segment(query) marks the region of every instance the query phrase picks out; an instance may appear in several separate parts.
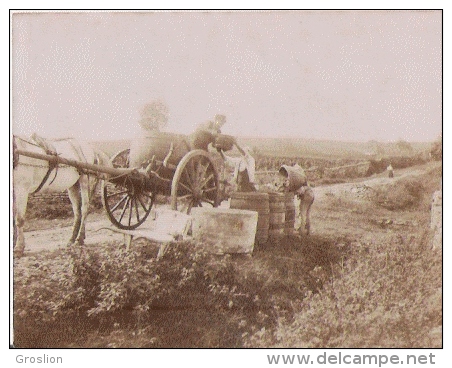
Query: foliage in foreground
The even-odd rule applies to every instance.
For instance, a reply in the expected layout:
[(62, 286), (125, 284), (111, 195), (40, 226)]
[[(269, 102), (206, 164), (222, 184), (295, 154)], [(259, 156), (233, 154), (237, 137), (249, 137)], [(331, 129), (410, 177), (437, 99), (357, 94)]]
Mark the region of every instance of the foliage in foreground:
[(21, 276), (17, 277), (16, 291), (21, 291), (21, 283), (30, 283), (37, 280), (40, 276), (44, 276), (40, 287), (34, 284), (33, 293), (36, 302), (27, 306), (32, 310), (43, 313), (51, 311), (54, 315), (69, 310), (76, 310), (86, 312), (88, 316), (98, 315), (125, 309), (144, 312), (152, 308), (167, 308), (194, 307), (200, 304), (210, 304), (217, 307), (225, 302), (227, 306), (239, 302), (233, 297), (236, 295), (234, 287), (234, 271), (228, 257), (218, 258), (196, 249), (192, 243), (172, 244), (163, 258), (158, 261), (148, 247), (134, 247), (130, 250), (110, 244), (105, 245), (98, 248), (72, 247), (65, 250), (56, 258), (62, 263), (57, 272), (45, 272), (51, 266), (41, 260), (36, 263), (37, 268), (33, 274), (33, 279)]
[[(148, 347), (171, 346), (178, 337), (183, 342), (202, 333), (199, 347), (214, 347), (219, 335), (228, 339), (223, 346), (270, 347), (437, 347), (441, 344), (440, 329), (442, 317), (441, 304), (441, 254), (432, 250), (421, 233), (413, 237), (394, 236), (387, 242), (373, 242), (357, 244), (345, 253), (338, 245), (313, 239), (313, 245), (305, 244), (293, 249), (293, 253), (316, 267), (310, 270), (291, 257), (289, 245), (285, 246), (285, 257), (278, 257), (265, 251), (253, 260), (239, 262), (228, 257), (218, 257), (195, 251), (190, 243), (171, 247), (165, 258), (157, 262), (148, 253), (148, 248), (141, 247), (130, 251), (109, 246), (87, 249), (78, 248), (53, 254), (53, 258), (31, 256), (17, 272), (15, 279), (15, 319), (36, 322), (43, 328), (55, 328), (55, 321), (75, 316), (86, 324), (102, 318), (110, 327), (109, 335), (96, 334), (92, 339), (91, 347)], [(160, 310), (166, 314), (164, 326), (178, 326), (176, 330), (167, 332), (169, 340), (164, 343), (157, 338), (155, 312)], [(111, 331), (117, 320), (108, 318), (124, 311), (129, 311), (127, 325)], [(302, 273), (309, 277), (310, 283), (303, 284)], [(281, 258), (282, 264), (274, 262)]]
[[(277, 347), (340, 348), (352, 347), (357, 348), (393, 347), (402, 348), (441, 347), (442, 303), (442, 285), (441, 274), (442, 260), (439, 252), (432, 251), (425, 236), (417, 238), (412, 237), (408, 239), (397, 237), (387, 244), (364, 244), (355, 250), (354, 254), (343, 267), (337, 267), (334, 276), (327, 282), (319, 293), (310, 295), (302, 301), (299, 311), (292, 321), (281, 321), (275, 335), (278, 341)], [(253, 345), (268, 346), (266, 339), (262, 338)]]
[[(256, 251), (254, 256), (218, 256), (209, 254), (190, 243), (172, 244), (163, 258), (156, 260), (154, 246), (136, 244), (128, 251), (113, 243), (93, 247), (77, 248), (25, 257), (15, 265), (14, 311), (17, 341), (30, 347), (59, 330), (61, 335), (72, 334), (67, 340), (59, 342), (56, 346), (124, 347), (243, 347), (246, 340), (260, 331), (274, 330), (279, 319), (292, 317), (296, 305), (311, 291), (317, 291), (321, 286), (311, 274), (315, 266), (329, 268), (330, 263), (336, 263), (344, 254), (346, 241), (341, 239), (340, 246), (336, 241), (315, 237), (303, 243), (296, 239)], [(73, 336), (73, 330), (89, 328), (95, 335), (81, 341), (80, 336), (89, 332), (82, 331)], [(55, 346), (55, 340), (50, 338), (38, 346), (46, 347)], [(95, 326), (99, 323), (106, 327), (107, 338)]]
[[(128, 250), (115, 244), (108, 244), (93, 248), (76, 247), (53, 253), (51, 259), (41, 256), (27, 258), (15, 272), (14, 313), (17, 326), (24, 326), (27, 320), (47, 328), (61, 320), (72, 317), (87, 324), (95, 324), (99, 321), (108, 321), (111, 326), (116, 325), (117, 315), (127, 315), (127, 328), (121, 336), (127, 335), (129, 329), (150, 330), (142, 338), (155, 342), (155, 318), (162, 312), (167, 314), (169, 321), (173, 318), (177, 320), (188, 313), (193, 318), (213, 319), (215, 315), (220, 320), (204, 326), (197, 332), (193, 330), (196, 324), (193, 320), (180, 321), (179, 334), (188, 333), (191, 340), (199, 333), (213, 334), (210, 340), (199, 342), (199, 347), (217, 343), (222, 338), (222, 344), (231, 347), (241, 346), (244, 337), (266, 326), (275, 326), (277, 319), (284, 311), (286, 300), (265, 292), (269, 285), (268, 278), (262, 278), (256, 270), (248, 269), (245, 276), (237, 270), (238, 263), (251, 262), (246, 260), (232, 260), (230, 256), (218, 256), (207, 253), (193, 243), (173, 243), (161, 259), (155, 259), (155, 247), (137, 245)], [(173, 339), (161, 345), (176, 344), (173, 330)], [(172, 329), (171, 321), (164, 324), (164, 329)], [(296, 289), (296, 293), (304, 294), (304, 290)], [(188, 346), (197, 341), (185, 341)], [(124, 340), (115, 346), (124, 346)]]

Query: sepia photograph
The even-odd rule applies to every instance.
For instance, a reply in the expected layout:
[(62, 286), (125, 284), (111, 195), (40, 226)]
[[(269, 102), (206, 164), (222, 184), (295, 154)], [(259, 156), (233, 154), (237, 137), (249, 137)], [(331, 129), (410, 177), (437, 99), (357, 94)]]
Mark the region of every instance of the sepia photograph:
[[(338, 355), (337, 349), (443, 349), (443, 165), (443, 10), (303, 10), (10, 10), (10, 347), (21, 349), (15, 363), (60, 363), (62, 351), (31, 352), (27, 349), (193, 349), (324, 349), (305, 356), (299, 350), (296, 364), (374, 364), (358, 353)], [(393, 351), (386, 357), (392, 364), (436, 364), (431, 352), (412, 350), (407, 355)], [(266, 355), (263, 364), (292, 364), (280, 353)]]

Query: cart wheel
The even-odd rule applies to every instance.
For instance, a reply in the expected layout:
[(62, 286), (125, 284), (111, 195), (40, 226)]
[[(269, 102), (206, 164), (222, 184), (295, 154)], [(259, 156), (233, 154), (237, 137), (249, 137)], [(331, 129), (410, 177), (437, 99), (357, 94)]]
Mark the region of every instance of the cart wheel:
[(193, 207), (204, 206), (217, 207), (219, 204), (219, 182), (217, 170), (208, 153), (202, 150), (193, 150), (186, 154), (179, 163), (177, 167), (172, 181), (171, 196), (171, 206), (173, 210), (177, 210), (189, 214)]
[[(149, 215), (154, 202), (154, 198), (153, 194), (143, 190), (143, 188), (134, 186), (126, 175), (122, 178), (114, 178), (114, 183), (105, 179), (102, 184), (102, 199), (103, 205), (111, 222), (120, 229), (131, 230), (135, 229), (145, 222)], [(127, 168), (129, 165), (129, 154), (130, 150), (126, 149), (113, 156), (110, 161), (115, 168)]]

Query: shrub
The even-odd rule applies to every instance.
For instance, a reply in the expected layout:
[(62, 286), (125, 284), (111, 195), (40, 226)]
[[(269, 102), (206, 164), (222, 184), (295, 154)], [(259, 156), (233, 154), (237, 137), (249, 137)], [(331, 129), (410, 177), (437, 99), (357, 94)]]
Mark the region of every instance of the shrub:
[[(232, 288), (234, 280), (232, 267), (226, 258), (220, 261), (196, 248), (193, 244), (187, 243), (170, 245), (164, 257), (157, 261), (151, 253), (148, 246), (136, 246), (129, 250), (122, 247), (107, 245), (97, 249), (87, 248), (80, 250), (68, 250), (68, 256), (71, 272), (67, 273), (67, 279), (61, 282), (71, 286), (63, 298), (64, 302), (54, 306), (60, 310), (77, 305), (79, 309), (83, 305), (87, 310), (88, 315), (104, 315), (121, 310), (135, 310), (138, 314), (143, 313), (152, 308), (168, 308), (193, 307), (200, 304), (212, 304), (224, 302), (228, 295), (224, 286), (225, 283)], [(219, 288), (224, 292), (217, 292)]]
[(425, 193), (426, 189), (422, 180), (418, 178), (408, 178), (400, 180), (397, 182), (385, 187), (377, 189), (374, 198), (375, 203), (384, 208), (394, 211), (404, 210), (414, 208), (420, 204)]
[[(15, 284), (19, 303), (14, 311), (20, 314), (32, 311), (38, 315), (60, 315), (72, 310), (91, 316), (107, 316), (118, 311), (134, 311), (141, 322), (150, 309), (189, 309), (198, 308), (226, 310), (234, 309), (243, 311), (256, 309), (263, 305), (272, 306), (271, 297), (261, 292), (265, 281), (250, 274), (246, 280), (241, 278), (229, 256), (218, 256), (207, 253), (190, 242), (171, 244), (162, 258), (157, 261), (152, 247), (135, 245), (130, 251), (111, 243), (94, 248), (88, 247), (71, 247), (59, 253), (52, 263), (37, 261), (38, 268), (31, 267), (32, 274), (17, 275)], [(59, 264), (58, 269), (48, 272), (49, 267), (55, 267)], [(24, 293), (33, 297), (23, 297)], [(42, 272), (42, 266), (47, 270)], [(38, 282), (41, 277), (44, 281)]]
[(376, 174), (383, 173), (387, 168), (390, 163), (394, 169), (403, 169), (409, 167), (426, 163), (427, 161), (423, 154), (421, 153), (416, 155), (406, 156), (391, 156), (383, 158), (379, 160), (370, 160), (369, 168), (366, 175), (369, 176)]
[[(15, 328), (19, 329), (16, 335), (24, 346), (34, 346), (27, 342), (31, 331), (51, 330), (71, 320), (66, 327), (73, 330), (90, 328), (95, 330), (99, 326), (111, 332), (117, 320), (128, 330), (116, 331), (120, 336), (127, 336), (129, 329), (146, 332), (150, 339), (160, 333), (160, 328), (175, 318), (180, 321), (184, 328), (176, 333), (170, 328), (164, 327), (166, 337), (155, 346), (204, 346), (215, 347), (220, 339), (222, 347), (243, 347), (246, 341), (252, 344), (253, 336), (257, 336), (263, 329), (268, 332), (274, 330), (278, 320), (291, 318), (296, 307), (310, 290), (316, 293), (329, 276), (329, 264), (338, 262), (344, 254), (344, 247), (338, 247), (335, 241), (316, 237), (302, 241), (294, 237), (268, 252), (256, 252), (253, 257), (208, 254), (204, 250), (189, 242), (171, 244), (162, 258), (155, 260), (156, 249), (148, 242), (135, 241), (130, 251), (113, 242), (102, 244), (95, 247), (74, 247), (51, 253), (46, 252), (16, 261), (14, 282), (15, 292)], [(193, 332), (194, 327), (196, 331), (185, 345), (183, 334)], [(206, 318), (213, 320), (208, 326), (201, 325)], [(195, 336), (204, 333), (206, 338), (198, 341)], [(115, 346), (129, 346), (116, 340)], [(49, 339), (43, 346), (54, 346)], [(177, 343), (173, 341), (176, 335), (182, 339)], [(37, 331), (34, 343), (41, 339)], [(130, 344), (142, 344), (141, 340)], [(94, 342), (103, 346), (105, 342)]]
[(432, 144), (430, 151), (431, 158), (435, 160), (442, 160), (442, 148), (443, 144), (442, 139), (442, 133)]

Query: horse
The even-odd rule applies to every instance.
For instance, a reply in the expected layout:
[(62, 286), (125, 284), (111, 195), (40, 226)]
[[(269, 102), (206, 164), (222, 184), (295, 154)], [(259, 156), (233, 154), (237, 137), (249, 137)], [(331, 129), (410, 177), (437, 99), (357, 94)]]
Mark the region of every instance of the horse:
[(54, 165), (47, 161), (16, 154), (18, 149), (35, 153), (56, 155), (81, 162), (106, 166), (111, 166), (108, 156), (85, 142), (78, 141), (72, 138), (53, 140), (46, 140), (34, 134), (28, 139), (13, 135), (13, 200), (14, 222), (14, 255), (19, 257), (23, 255), (25, 248), (25, 241), (23, 228), (29, 195), (39, 192), (61, 192), (67, 190), (71, 202), (74, 218), (72, 234), (67, 245), (77, 244), (84, 245), (85, 235), (85, 222), (88, 214), (90, 202), (99, 181), (98, 177), (71, 166), (59, 164)]

